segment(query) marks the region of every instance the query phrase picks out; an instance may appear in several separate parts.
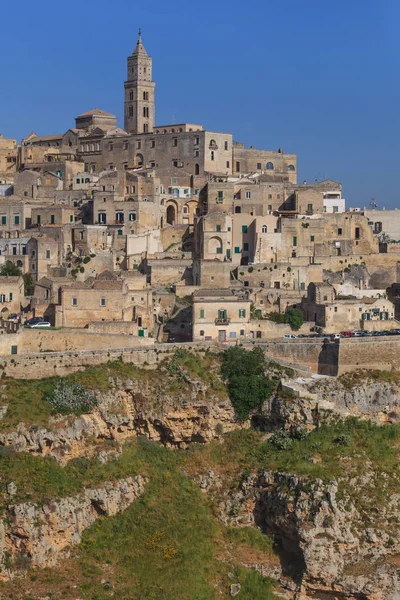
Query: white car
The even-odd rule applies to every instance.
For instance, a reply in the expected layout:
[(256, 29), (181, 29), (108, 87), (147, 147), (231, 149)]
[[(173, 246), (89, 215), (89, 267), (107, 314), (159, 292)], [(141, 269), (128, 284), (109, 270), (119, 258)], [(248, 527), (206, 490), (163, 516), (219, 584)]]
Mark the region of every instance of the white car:
[(51, 326), (50, 322), (44, 321), (40, 321), (42, 322), (39, 322), (29, 325), (29, 328), (47, 328), (51, 327)]
[(293, 334), (284, 334), (283, 337), (285, 339), (297, 339), (297, 336)]

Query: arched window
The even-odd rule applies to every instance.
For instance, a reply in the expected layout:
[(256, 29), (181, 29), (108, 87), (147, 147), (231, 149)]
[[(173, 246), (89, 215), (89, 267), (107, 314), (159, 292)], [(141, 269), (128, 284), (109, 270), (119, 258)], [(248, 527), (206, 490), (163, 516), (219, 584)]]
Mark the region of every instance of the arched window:
[(268, 162), (266, 165), (266, 169), (269, 170), (274, 170), (274, 164), (272, 162)]
[(235, 213), (237, 214), (241, 213), (241, 208), (240, 206), (236, 206), (235, 209)]
[(148, 124), (144, 124), (143, 127), (143, 133), (148, 133)]
[(188, 214), (189, 213), (188, 206), (185, 205), (183, 208), (183, 212), (184, 214)]
[(195, 175), (199, 175), (200, 169), (199, 163), (198, 165), (196, 162), (195, 167)]
[(267, 233), (267, 227), (268, 226), (264, 225), (262, 227), (262, 233)]
[(143, 164), (143, 155), (139, 154), (137, 154), (136, 157), (136, 165), (138, 166), (142, 166)]
[(210, 145), (209, 143), (210, 148), (215, 148), (216, 146), (216, 142), (213, 138), (211, 141), (210, 139)]
[(288, 171), (294, 171), (295, 169), (294, 165), (290, 164), (289, 166), (288, 164)]
[(124, 213), (122, 212), (116, 212), (115, 218), (117, 223), (124, 223)]
[(90, 179), (89, 178), (85, 178), (85, 183), (90, 183)]
[(222, 254), (223, 246), (221, 238), (215, 236), (210, 238), (208, 245), (208, 252), (211, 254)]

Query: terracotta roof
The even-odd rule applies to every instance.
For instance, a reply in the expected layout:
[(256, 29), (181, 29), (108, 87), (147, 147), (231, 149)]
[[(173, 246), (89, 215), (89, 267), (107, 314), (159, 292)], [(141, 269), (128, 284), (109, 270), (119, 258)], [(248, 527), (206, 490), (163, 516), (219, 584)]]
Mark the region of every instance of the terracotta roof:
[(96, 115), (99, 116), (107, 116), (114, 117), (116, 116), (108, 112), (96, 108), (94, 109), (81, 114), (76, 118), (83, 117)]

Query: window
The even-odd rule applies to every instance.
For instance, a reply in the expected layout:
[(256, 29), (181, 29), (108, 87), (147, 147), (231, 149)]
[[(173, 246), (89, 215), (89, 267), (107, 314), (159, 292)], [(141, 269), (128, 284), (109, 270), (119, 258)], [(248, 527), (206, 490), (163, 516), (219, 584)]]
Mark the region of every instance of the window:
[(225, 151), (228, 151), (228, 141), (225, 141), (224, 143), (224, 147)]
[(205, 331), (204, 330), (200, 330), (200, 336), (204, 336), (205, 335)]
[(46, 250), (46, 259), (50, 259), (51, 258), (50, 251), (51, 250)]
[(333, 206), (333, 213), (337, 213), (339, 212), (338, 207), (339, 206)]
[(267, 233), (267, 227), (268, 226), (264, 225), (262, 227), (262, 233)]
[(136, 221), (136, 213), (132, 212), (130, 213), (129, 214), (129, 221)]
[(109, 151), (112, 151), (113, 149), (113, 144), (111, 143), (109, 143)]
[(148, 133), (148, 124), (144, 124), (143, 127), (143, 133)]
[(246, 225), (242, 225), (242, 233), (247, 233), (248, 231), (248, 226)]
[(229, 169), (230, 167), (230, 162), (228, 161), (226, 161), (226, 168)]
[(195, 175), (199, 175), (200, 171), (200, 167), (199, 164), (195, 164)]
[(173, 138), (173, 145), (174, 147), (178, 146), (178, 140), (177, 138)]
[(105, 298), (101, 298), (100, 301), (100, 305), (101, 307), (105, 307), (106, 305), (106, 300)]
[(342, 235), (342, 228), (338, 228), (337, 233), (338, 235)]
[(262, 168), (262, 164), (261, 163), (257, 163), (257, 170), (261, 170)]
[(236, 172), (240, 172), (240, 162), (236, 162)]
[(315, 238), (314, 235), (311, 235), (310, 237), (310, 241), (313, 242), (314, 242)]
[(81, 183), (80, 182), (80, 178), (77, 178), (76, 181), (77, 184)]
[(53, 224), (55, 223), (55, 215), (51, 215), (50, 218), (50, 223)]
[(222, 254), (222, 247), (217, 247), (216, 249), (216, 253), (218, 254)]
[(145, 100), (145, 101), (149, 99), (149, 93), (147, 92), (143, 92), (143, 100)]
[(243, 245), (243, 249), (244, 251), (248, 251), (249, 249), (249, 245), (246, 241)]
[(15, 225), (19, 225), (20, 223), (20, 219), (19, 215), (14, 215), (14, 223)]
[(148, 118), (149, 116), (149, 108), (147, 107), (143, 107), (143, 117)]
[(281, 197), (281, 195), (279, 194), (277, 194), (277, 199), (280, 199)]
[(203, 319), (204, 317), (204, 309), (200, 309), (200, 318)]
[(214, 161), (214, 151), (211, 151), (211, 161)]
[(173, 161), (173, 166), (177, 168), (178, 166), (178, 161)]
[(274, 164), (272, 162), (268, 162), (266, 165), (266, 169), (269, 170), (274, 170)]
[(117, 212), (115, 218), (117, 223), (124, 223), (124, 213), (122, 212)]
[(106, 213), (99, 213), (98, 216), (98, 220), (99, 224), (106, 224)]
[(194, 140), (195, 145), (198, 145), (200, 143), (200, 139), (199, 136), (196, 136), (195, 138), (195, 142)]
[(118, 230), (118, 231), (117, 235), (120, 236), (124, 235), (123, 234), (123, 231), (122, 230)]
[(293, 246), (297, 246), (297, 236), (293, 236)]
[(241, 212), (241, 206), (235, 206), (235, 212), (236, 214), (240, 214)]
[(151, 148), (155, 148), (155, 140), (152, 140), (151, 143)]
[(223, 191), (218, 191), (217, 194), (217, 203), (222, 203), (223, 201), (224, 195)]
[(72, 300), (72, 306), (77, 306), (78, 304), (78, 299), (75, 297), (73, 297)]
[(307, 210), (308, 212), (312, 212), (313, 210), (313, 204), (307, 204)]
[(133, 117), (133, 106), (129, 106), (129, 117)]
[(221, 225), (217, 224), (216, 227), (216, 231), (219, 232), (221, 231)]
[(288, 171), (294, 171), (295, 169), (294, 165), (290, 164), (289, 166), (288, 164)]
[(1, 216), (1, 223), (2, 225), (6, 225), (7, 223), (7, 219), (5, 215)]
[(236, 332), (232, 331), (234, 332), (230, 332), (229, 334), (229, 338), (232, 339), (236, 339)]
[(246, 198), (249, 199), (251, 198), (251, 193), (250, 191), (246, 191)]
[(235, 247), (234, 249), (234, 253), (237, 254), (241, 253), (240, 252), (240, 247)]
[(17, 246), (13, 245), (12, 248), (12, 253), (13, 255), (17, 255)]
[(125, 142), (124, 145), (124, 150), (128, 150), (129, 146), (128, 142)]
[(227, 229), (228, 232), (231, 232), (231, 228), (230, 225)]
[(272, 194), (268, 194), (268, 199), (272, 199)]
[(355, 239), (360, 239), (360, 229), (361, 228), (357, 227), (355, 229)]
[(9, 301), (11, 302), (13, 298), (13, 294), (11, 291), (9, 294)]

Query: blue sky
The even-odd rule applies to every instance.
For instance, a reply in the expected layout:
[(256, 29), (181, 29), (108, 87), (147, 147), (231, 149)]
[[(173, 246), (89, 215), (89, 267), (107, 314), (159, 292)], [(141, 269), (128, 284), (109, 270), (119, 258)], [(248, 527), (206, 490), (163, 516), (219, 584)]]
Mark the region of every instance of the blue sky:
[(126, 73), (126, 58), (135, 48), (138, 26), (142, 28), (145, 47), (152, 56), (156, 89), (156, 119), (158, 123), (186, 121), (202, 123), (208, 129), (233, 132), (234, 139), (259, 148), (283, 150), (298, 153), (299, 181), (330, 178), (342, 181), (349, 206), (364, 206), (375, 196), (381, 209), (400, 205), (399, 175), (400, 151), (400, 38), (399, 34), (400, 4), (397, 0), (295, 0), (258, 3), (221, 0), (194, 2), (180, 0), (141, 2), (134, 0), (72, 0), (63, 4), (42, 0), (35, 2), (23, 0), (3, 7), (2, 46), (2, 81), (0, 99), (0, 133), (19, 140), (31, 131), (44, 135), (63, 132), (74, 125), (74, 116), (96, 107), (115, 113), (123, 127), (123, 84)]

